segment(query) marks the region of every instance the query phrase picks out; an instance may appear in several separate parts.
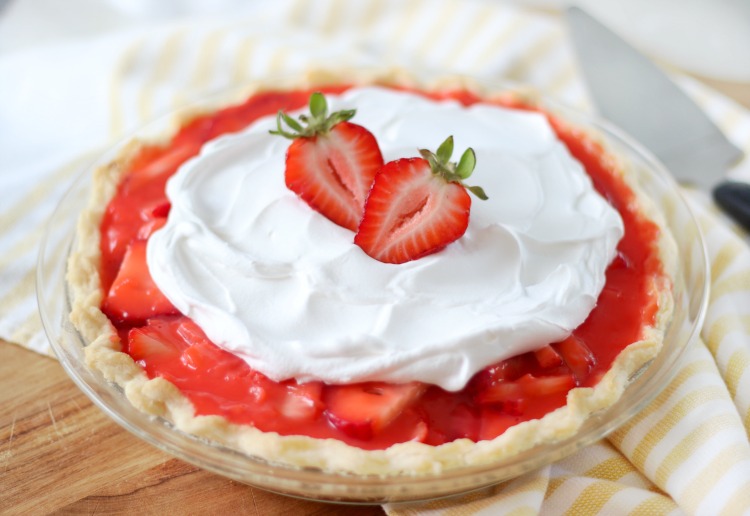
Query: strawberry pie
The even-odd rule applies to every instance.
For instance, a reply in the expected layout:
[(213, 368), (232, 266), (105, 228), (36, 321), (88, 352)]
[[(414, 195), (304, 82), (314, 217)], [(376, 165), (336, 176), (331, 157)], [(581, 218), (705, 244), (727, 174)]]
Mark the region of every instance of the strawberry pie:
[(673, 243), (659, 216), (621, 162), (598, 138), (539, 108), (532, 97), (487, 91), (467, 79), (425, 84), (395, 73), (363, 78), (314, 73), (296, 86), (262, 85), (243, 102), (180, 120), (179, 128), (162, 142), (134, 142), (95, 174), (91, 200), (81, 218), (67, 276), (74, 302), (71, 318), (86, 342), (87, 364), (121, 387), (132, 404), (148, 414), (165, 418), (182, 431), (284, 466), (363, 474), (425, 474), (502, 460), (534, 446), (574, 436), (587, 418), (617, 402), (633, 376), (658, 354), (672, 311), (671, 279), (676, 264)]

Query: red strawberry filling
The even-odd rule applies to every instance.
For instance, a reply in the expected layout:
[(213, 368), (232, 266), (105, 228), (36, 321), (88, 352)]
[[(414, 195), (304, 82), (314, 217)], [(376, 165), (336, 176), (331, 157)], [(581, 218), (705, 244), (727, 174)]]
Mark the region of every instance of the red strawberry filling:
[[(597, 143), (551, 118), (553, 127), (574, 156), (582, 162), (597, 188), (619, 211), (625, 224), (625, 235), (618, 246), (618, 256), (608, 269), (605, 289), (587, 320), (567, 340), (500, 362), (476, 374), (464, 389), (456, 393), (417, 383), (398, 385), (375, 382), (339, 386), (289, 381), (278, 383), (251, 369), (244, 361), (214, 346), (191, 320), (178, 314), (153, 284), (145, 263), (146, 240), (163, 222), (170, 209), (163, 190), (166, 181), (183, 161), (197, 153), (202, 143), (224, 132), (240, 130), (261, 116), (303, 107), (309, 96), (308, 91), (258, 93), (243, 104), (200, 117), (185, 125), (165, 147), (142, 147), (131, 162), (114, 198), (108, 206), (101, 225), (102, 285), (107, 294), (102, 306), (123, 340), (123, 348), (152, 377), (163, 377), (174, 383), (193, 403), (198, 415), (218, 414), (235, 423), (252, 424), (264, 431), (337, 439), (365, 449), (382, 449), (399, 442), (416, 440), (435, 445), (466, 437), (473, 440), (492, 439), (519, 422), (538, 418), (565, 404), (568, 391), (576, 386), (593, 386), (627, 345), (639, 339), (643, 328), (653, 324), (657, 306), (650, 279), (662, 270), (655, 249), (658, 227), (638, 214), (633, 192), (620, 179)], [(337, 173), (332, 179), (362, 208), (361, 188)], [(430, 97), (457, 99), (467, 105), (481, 100), (466, 91), (447, 91)]]

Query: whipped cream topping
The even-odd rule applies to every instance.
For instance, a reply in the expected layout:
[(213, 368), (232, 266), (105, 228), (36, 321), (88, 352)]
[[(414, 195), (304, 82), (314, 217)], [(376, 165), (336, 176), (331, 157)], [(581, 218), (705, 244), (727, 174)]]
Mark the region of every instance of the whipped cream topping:
[(339, 383), (375, 380), (394, 382), (422, 381), (451, 390), (460, 390), (475, 373), (493, 363), (565, 338), (586, 319), (604, 285), (606, 267), (614, 257), (624, 229), (619, 214), (594, 190), (588, 176), (555, 135), (542, 114), (482, 105), (465, 108), (452, 101), (433, 101), (414, 94), (368, 86), (328, 97), (330, 110), (357, 108), (353, 122), (367, 127), (377, 138), (385, 160), (418, 156), (417, 148), (435, 149), (449, 135), (454, 135), (457, 157), (469, 145), (476, 151), (477, 166), (469, 182), (483, 187), (490, 199), (484, 202), (473, 197), (469, 226), (464, 236), (436, 254), (399, 265), (380, 263), (353, 244), (354, 233), (330, 222), (284, 186), (284, 165), (288, 140), (267, 133), (275, 126), (275, 117), (263, 118), (242, 132), (211, 141), (170, 180), (166, 190), (172, 206), (166, 226), (151, 237), (147, 252), (149, 269), (157, 285), (180, 311), (193, 319), (217, 345), (243, 358), (251, 367), (278, 381), (291, 378)]

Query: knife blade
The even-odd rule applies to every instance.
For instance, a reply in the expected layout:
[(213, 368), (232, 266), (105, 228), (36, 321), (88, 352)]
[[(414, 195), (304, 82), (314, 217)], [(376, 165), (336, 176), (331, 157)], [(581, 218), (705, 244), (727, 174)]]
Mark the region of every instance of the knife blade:
[(613, 122), (645, 146), (662, 162), (678, 181), (713, 191), (717, 203), (750, 231), (750, 184), (722, 181), (729, 166), (740, 159), (743, 153), (731, 143), (700, 108), (656, 65), (597, 20), (578, 7), (569, 7), (565, 13), (572, 42), (577, 54), (579, 65), (592, 98), (601, 116)]

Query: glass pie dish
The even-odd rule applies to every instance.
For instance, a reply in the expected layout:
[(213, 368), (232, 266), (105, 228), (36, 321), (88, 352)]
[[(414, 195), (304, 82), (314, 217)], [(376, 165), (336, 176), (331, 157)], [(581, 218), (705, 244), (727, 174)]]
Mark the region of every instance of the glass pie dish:
[[(167, 420), (151, 416), (135, 409), (119, 386), (110, 383), (86, 365), (84, 350), (87, 343), (70, 321), (71, 299), (65, 276), (67, 259), (74, 243), (78, 216), (88, 197), (94, 168), (112, 162), (133, 137), (112, 148), (77, 179), (53, 215), (41, 248), (37, 276), (38, 301), (45, 330), (63, 366), (74, 381), (106, 414), (135, 435), (161, 449), (193, 464), (244, 483), (284, 494), (320, 500), (354, 503), (378, 503), (424, 500), (453, 495), (504, 481), (559, 459), (604, 436), (642, 409), (668, 382), (684, 349), (699, 333), (708, 300), (708, 263), (700, 231), (677, 186), (662, 166), (637, 144), (608, 124), (542, 98), (537, 101), (544, 111), (552, 113), (603, 140), (608, 150), (626, 162), (642, 192), (661, 213), (677, 242), (679, 264), (673, 284), (674, 311), (659, 354), (651, 363), (634, 374), (622, 397), (612, 406), (590, 416), (573, 436), (525, 450), (507, 459), (476, 466), (452, 468), (437, 474), (396, 474), (383, 476), (325, 472), (311, 468), (300, 468), (271, 463), (180, 431)], [(156, 139), (167, 131), (171, 121), (180, 118), (180, 114), (172, 114), (141, 129), (133, 136), (146, 141)], [(242, 97), (242, 92), (231, 92), (189, 108), (194, 111), (207, 109)], [(524, 89), (502, 84), (483, 86), (494, 92), (523, 95)]]

